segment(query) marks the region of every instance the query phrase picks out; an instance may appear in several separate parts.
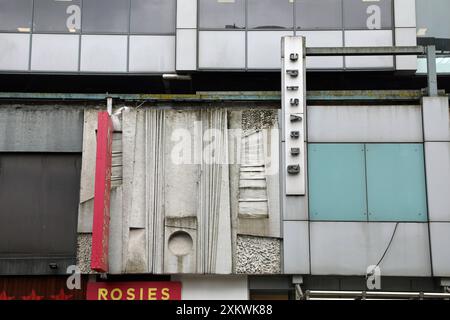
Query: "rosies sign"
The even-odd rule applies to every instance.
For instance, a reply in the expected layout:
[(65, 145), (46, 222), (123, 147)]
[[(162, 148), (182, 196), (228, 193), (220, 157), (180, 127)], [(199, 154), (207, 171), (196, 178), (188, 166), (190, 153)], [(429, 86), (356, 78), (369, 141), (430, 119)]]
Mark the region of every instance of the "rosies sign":
[(181, 300), (181, 282), (89, 282), (87, 288), (87, 300)]

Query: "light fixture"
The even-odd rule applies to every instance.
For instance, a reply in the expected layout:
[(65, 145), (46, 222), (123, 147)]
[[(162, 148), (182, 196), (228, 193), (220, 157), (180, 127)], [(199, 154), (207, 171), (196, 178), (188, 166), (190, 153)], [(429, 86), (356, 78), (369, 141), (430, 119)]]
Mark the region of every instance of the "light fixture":
[(53, 270), (58, 269), (58, 267), (57, 263), (51, 262), (53, 263), (49, 263), (49, 268)]
[(186, 75), (172, 74), (163, 74), (162, 77), (165, 80), (181, 80), (188, 81), (192, 79), (190, 75)]
[(31, 29), (28, 27), (19, 27), (16, 29), (20, 32), (30, 32)]

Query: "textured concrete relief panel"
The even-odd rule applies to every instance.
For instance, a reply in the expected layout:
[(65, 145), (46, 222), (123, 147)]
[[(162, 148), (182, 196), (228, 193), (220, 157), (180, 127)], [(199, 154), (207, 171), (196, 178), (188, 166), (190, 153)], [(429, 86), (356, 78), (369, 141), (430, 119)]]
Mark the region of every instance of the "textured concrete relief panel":
[(281, 240), (276, 238), (255, 237), (251, 236), (237, 235), (236, 260), (236, 273), (253, 274), (274, 274), (281, 273)]
[(240, 121), (238, 128), (242, 128), (242, 135), (240, 141), (240, 151), (238, 195), (238, 233), (257, 236), (280, 237), (279, 179), (278, 170), (279, 160), (278, 123), (277, 110), (269, 110), (254, 109), (241, 111), (234, 121)]
[[(280, 272), (281, 240), (276, 238), (280, 237), (280, 224), (278, 196), (278, 136), (265, 135), (261, 129), (277, 128), (276, 110), (230, 111), (222, 108), (204, 110), (124, 109), (118, 128), (123, 131), (113, 134), (113, 160), (111, 206), (110, 266), (111, 273), (153, 273), (157, 274), (194, 273), (232, 274), (241, 253), (250, 258), (250, 253), (254, 255), (255, 262), (247, 266), (250, 273), (263, 273)], [(79, 232), (92, 232), (92, 218), (93, 178), (95, 171), (95, 141), (96, 111), (87, 111), (86, 116), (83, 160), (85, 164), (82, 185), (84, 201), (80, 205)], [(250, 238), (251, 247), (235, 242), (237, 234), (258, 236)], [(228, 129), (233, 128), (241, 130), (244, 126), (244, 132), (235, 142), (231, 143)], [(238, 150), (236, 158), (232, 159), (234, 152), (242, 146), (250, 151), (242, 153)], [(241, 262), (241, 271), (245, 264)]]
[[(203, 111), (147, 110), (128, 110), (123, 117), (123, 153), (124, 165), (123, 172), (124, 194), (123, 201), (124, 215), (123, 219), (124, 263), (126, 272), (177, 273), (231, 273), (232, 254), (228, 164), (207, 160), (204, 150), (209, 147), (214, 147), (213, 157), (225, 157), (228, 151), (226, 131), (227, 125), (227, 111), (222, 109)], [(212, 130), (221, 133), (218, 137), (209, 137), (208, 133)]]

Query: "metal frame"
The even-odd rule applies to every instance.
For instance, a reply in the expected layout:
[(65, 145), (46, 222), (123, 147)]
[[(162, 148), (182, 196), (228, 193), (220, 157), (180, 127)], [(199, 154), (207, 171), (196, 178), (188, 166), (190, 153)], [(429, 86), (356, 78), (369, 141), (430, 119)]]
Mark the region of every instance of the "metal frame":
[(381, 299), (421, 299), (419, 300), (428, 299), (441, 299), (450, 300), (450, 293), (419, 292), (393, 292), (371, 291), (326, 291), (310, 290), (306, 290), (303, 298), (307, 300), (314, 298), (326, 300), (327, 299), (360, 299), (364, 300)]
[[(299, 32), (330, 31), (340, 31), (342, 34), (342, 44), (345, 48), (345, 32), (348, 31), (381, 31), (379, 30), (391, 31), (392, 37), (392, 44), (395, 45), (395, 11), (394, 0), (391, 1), (391, 28), (382, 28), (374, 30), (351, 28), (346, 29), (344, 25), (345, 16), (344, 3), (345, 0), (338, 0), (341, 4), (341, 15), (342, 19), (340, 27), (335, 29), (328, 28), (312, 29), (299, 29), (297, 25), (296, 12), (296, 1), (294, 0), (292, 9), (293, 17), (293, 24), (292, 28), (266, 28), (262, 29), (250, 28), (248, 26), (248, 0), (244, 0), (244, 27), (235, 29), (217, 28), (201, 28), (200, 23), (200, 0), (197, 0), (197, 70), (202, 71), (228, 71), (232, 72), (241, 71), (248, 71), (252, 72), (265, 71), (279, 71), (281, 68), (271, 68), (267, 69), (253, 68), (249, 68), (248, 63), (248, 50), (249, 46), (248, 41), (248, 32), (262, 32), (267, 31), (293, 32), (294, 37)], [(200, 68), (199, 65), (200, 60), (199, 53), (200, 44), (199, 35), (203, 31), (225, 31), (236, 32), (238, 31), (245, 32), (245, 66), (242, 68)], [(358, 71), (372, 70), (381, 71), (387, 71), (396, 70), (396, 61), (393, 59), (392, 67), (380, 67), (358, 68), (347, 68), (345, 57), (342, 57), (342, 68), (322, 69), (308, 69), (308, 71), (343, 71), (347, 70)]]

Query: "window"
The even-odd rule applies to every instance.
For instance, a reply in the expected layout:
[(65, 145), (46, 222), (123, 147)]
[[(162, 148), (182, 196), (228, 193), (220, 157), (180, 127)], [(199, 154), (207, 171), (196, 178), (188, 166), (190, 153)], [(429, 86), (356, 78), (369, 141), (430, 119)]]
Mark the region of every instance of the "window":
[(429, 0), (416, 0), (417, 29), (417, 35), (420, 37), (428, 37), (444, 39), (450, 39), (450, 21), (449, 17), (450, 9), (450, 1), (446, 0), (433, 0), (432, 2)]
[(335, 30), (342, 29), (342, 2), (335, 0), (296, 0), (296, 8), (295, 12), (296, 18), (296, 26), (298, 29), (309, 30), (322, 29)]
[(33, 30), (36, 32), (79, 32), (81, 25), (81, 0), (62, 1), (48, 0), (37, 0), (34, 5), (34, 17), (33, 24), (34, 22)]
[(7, 31), (30, 32), (31, 25), (32, 9), (32, 0), (0, 0), (0, 31)]
[(159, 33), (175, 33), (176, 5), (176, 0), (131, 0), (131, 33), (148, 33), (152, 34)]
[(367, 1), (363, 0), (343, 0), (344, 6), (344, 29), (367, 29), (371, 30), (384, 29), (390, 29), (392, 26), (392, 0)]
[(340, 221), (427, 221), (427, 213), (423, 148), (422, 144), (308, 144), (308, 168), (310, 220)]
[(248, 27), (258, 29), (293, 29), (293, 0), (248, 0)]
[(83, 33), (128, 33), (129, 29), (129, 12), (130, 0), (83, 0), (82, 17), (82, 29)]
[(241, 29), (245, 28), (245, 0), (200, 0), (199, 5), (199, 24), (200, 28), (234, 29)]

